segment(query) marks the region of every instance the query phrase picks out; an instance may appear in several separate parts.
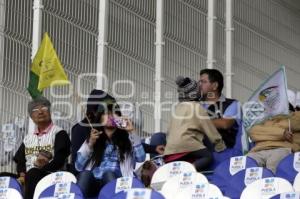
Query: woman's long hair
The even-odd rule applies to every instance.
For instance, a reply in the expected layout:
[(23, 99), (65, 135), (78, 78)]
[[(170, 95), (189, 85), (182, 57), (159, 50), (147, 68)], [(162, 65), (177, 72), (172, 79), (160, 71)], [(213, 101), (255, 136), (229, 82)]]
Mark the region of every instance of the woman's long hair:
[[(87, 113), (87, 116), (95, 129), (96, 129), (103, 132), (99, 137), (93, 147), (93, 150), (91, 158), (89, 162), (92, 162), (93, 166), (94, 167), (95, 167), (99, 166), (103, 158), (106, 146), (106, 143), (109, 139), (105, 132), (105, 131), (104, 127), (100, 125), (100, 123), (102, 116), (106, 113), (101, 111), (102, 112), (93, 113), (91, 112)], [(120, 129), (116, 128), (116, 129), (112, 136), (111, 141), (114, 146), (114, 150), (118, 150), (119, 152), (119, 157), (121, 162), (123, 162), (126, 154), (131, 154), (132, 150), (132, 146), (130, 141), (128, 132), (125, 130)], [(109, 105), (108, 107), (108, 111), (111, 112), (113, 111), (113, 105)], [(121, 114), (119, 111), (115, 111), (115, 114), (121, 116)], [(90, 133), (87, 138), (87, 140), (89, 139), (90, 135)]]

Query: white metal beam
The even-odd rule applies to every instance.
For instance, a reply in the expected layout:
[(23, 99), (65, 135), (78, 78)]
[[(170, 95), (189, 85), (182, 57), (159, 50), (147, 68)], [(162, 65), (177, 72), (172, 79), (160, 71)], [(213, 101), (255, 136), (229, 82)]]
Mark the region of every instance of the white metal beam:
[[(0, 0), (0, 80), (2, 80), (3, 76), (3, 70), (4, 54), (4, 35), (5, 19), (5, 10), (6, 6), (5, 4), (5, 0)], [(1, 102), (0, 107), (2, 104)], [(0, 99), (1, 101), (1, 97)]]
[(215, 48), (215, 22), (216, 18), (215, 13), (215, 0), (208, 0), (208, 10), (207, 21), (208, 25), (207, 34), (207, 68), (211, 69), (214, 68), (214, 65), (216, 61), (215, 58), (214, 50)]
[(155, 43), (156, 47), (155, 68), (155, 108), (154, 112), (155, 120), (155, 132), (160, 132), (162, 129), (162, 124), (161, 120), (162, 116), (161, 109), (161, 94), (162, 80), (163, 82), (162, 75), (162, 67), (163, 47), (164, 44), (163, 39), (163, 8), (164, 0), (157, 0), (156, 15), (156, 41)]
[[(0, 80), (2, 83), (4, 68), (3, 69), (4, 63), (4, 36), (5, 18), (5, 10), (6, 6), (5, 4), (5, 0), (0, 0)], [(1, 109), (3, 105), (2, 101), (2, 97), (3, 93), (2, 88), (0, 88), (0, 109)]]
[(226, 78), (226, 84), (225, 82), (226, 88), (226, 96), (229, 98), (233, 97), (232, 96), (232, 75), (233, 77), (232, 68), (232, 60), (233, 42), (233, 38), (232, 40), (233, 34), (233, 30), (232, 15), (233, 17), (232, 11), (233, 13), (232, 4), (232, 0), (226, 0), (226, 22), (225, 26), (226, 40), (226, 70), (225, 74)]
[(97, 45), (98, 49), (97, 54), (97, 79), (96, 88), (99, 89), (104, 89), (103, 86), (106, 72), (105, 68), (106, 60), (106, 54), (107, 38), (107, 34), (108, 14), (108, 5), (109, 1), (107, 0), (100, 0), (99, 3), (99, 11), (98, 30), (98, 41)]

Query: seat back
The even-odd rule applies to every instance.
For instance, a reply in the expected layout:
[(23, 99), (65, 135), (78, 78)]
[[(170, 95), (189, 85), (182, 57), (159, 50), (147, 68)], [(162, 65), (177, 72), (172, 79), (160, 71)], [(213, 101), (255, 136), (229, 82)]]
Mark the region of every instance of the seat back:
[(126, 177), (121, 177), (106, 184), (101, 190), (99, 194), (98, 199), (110, 199), (117, 193), (121, 191), (125, 191), (132, 188), (145, 188), (144, 184), (136, 178)]
[(33, 199), (38, 199), (39, 196), (42, 191), (48, 187), (54, 184), (60, 183), (64, 183), (71, 182), (76, 183), (77, 181), (76, 177), (71, 173), (69, 172), (62, 171), (58, 172), (55, 172), (48, 175), (41, 179), (36, 186), (34, 193)]
[(246, 168), (252, 167), (256, 167), (258, 166), (255, 160), (249, 157), (245, 156), (237, 156), (226, 160), (217, 166), (211, 178), (211, 183), (217, 185), (221, 190), (224, 194), (228, 181), (230, 181), (232, 176), (238, 172)]
[(181, 161), (174, 161), (176, 162), (171, 162), (164, 165), (158, 168), (153, 175), (151, 182), (151, 187), (156, 190), (160, 190), (162, 186), (168, 179), (172, 177), (180, 174), (186, 172), (196, 172), (196, 171), (195, 167), (191, 164), (187, 162)]
[(3, 199), (23, 199), (22, 195), (21, 194), (18, 190), (11, 188), (0, 188), (0, 198)]
[(243, 191), (240, 198), (243, 199), (249, 199), (258, 198), (265, 199), (270, 198), (278, 194), (286, 192), (293, 192), (294, 190), (291, 184), (286, 180), (282, 178), (275, 177), (271, 177), (269, 178), (264, 178), (256, 181), (248, 185)]
[(178, 194), (178, 193), (184, 189), (191, 187), (192, 186), (193, 188), (195, 184), (201, 183), (203, 184), (208, 183), (208, 181), (204, 175), (200, 173), (194, 172), (185, 172), (178, 175), (172, 177), (166, 181), (162, 187), (161, 192), (164, 197), (169, 198), (175, 198)]
[(77, 185), (72, 182), (68, 182), (66, 183), (59, 183), (51, 185), (45, 189), (41, 192), (38, 198), (55, 197), (62, 197), (62, 195), (69, 195), (69, 197), (79, 198), (83, 198), (83, 195), (80, 189)]
[(284, 158), (280, 161), (277, 167), (275, 176), (280, 177), (286, 179), (291, 183), (293, 183), (296, 175), (297, 175), (298, 172), (300, 172), (300, 152), (298, 152), (294, 154), (290, 154)]
[(228, 183), (225, 189), (225, 193), (223, 194), (233, 199), (239, 199), (242, 192), (246, 186), (257, 180), (268, 177), (274, 177), (273, 173), (269, 169), (261, 167), (251, 167), (240, 171), (231, 177), (231, 179)]
[(127, 192), (122, 191), (115, 195), (112, 199), (165, 199), (164, 196), (154, 190), (149, 189), (145, 188), (135, 188), (125, 191)]
[(300, 192), (288, 192), (284, 193), (278, 194), (270, 198), (273, 199), (300, 199)]
[(296, 176), (294, 180), (293, 186), (295, 190), (296, 191), (300, 192), (300, 171)]
[(11, 188), (15, 189), (21, 193), (22, 193), (22, 189), (20, 184), (15, 178), (9, 177), (0, 177), (0, 188)]
[[(222, 193), (218, 187), (212, 184), (206, 183), (199, 183), (201, 182), (194, 184), (191, 186), (178, 191), (179, 190), (174, 190), (176, 193), (173, 198), (177, 199), (188, 198), (205, 198), (222, 199), (223, 197)], [(172, 197), (166, 197), (167, 199)]]

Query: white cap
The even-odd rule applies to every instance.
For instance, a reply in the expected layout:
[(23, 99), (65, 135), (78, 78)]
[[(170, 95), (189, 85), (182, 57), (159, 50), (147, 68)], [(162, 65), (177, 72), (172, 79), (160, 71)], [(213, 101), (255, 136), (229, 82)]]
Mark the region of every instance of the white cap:
[[(293, 107), (297, 106), (296, 105), (296, 96), (295, 92), (289, 89), (288, 89), (287, 93), (288, 97), (288, 100), (290, 104), (292, 104)], [(300, 94), (299, 92), (299, 96), (300, 98)]]

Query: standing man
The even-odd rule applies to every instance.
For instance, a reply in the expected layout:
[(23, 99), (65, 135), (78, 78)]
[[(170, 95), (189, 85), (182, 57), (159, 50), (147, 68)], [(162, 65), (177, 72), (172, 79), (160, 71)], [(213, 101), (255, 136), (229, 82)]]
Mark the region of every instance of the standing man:
[(53, 124), (51, 117), (51, 110), (50, 112), (51, 105), (50, 101), (44, 97), (41, 96), (29, 102), (28, 107), (28, 112), (36, 127), (34, 132), (28, 132), (14, 157), (14, 160), (17, 164), (17, 171), (19, 176), (25, 180), (25, 199), (29, 199), (33, 198), (33, 194), (36, 186), (40, 179), (52, 172), (62, 169), (65, 164), (70, 153), (70, 140), (66, 131), (59, 127)]
[(235, 148), (236, 150), (231, 152), (223, 157), (215, 157), (216, 161), (221, 161), (229, 157), (237, 155), (242, 155), (241, 143), (236, 143), (237, 137), (239, 138), (241, 134), (241, 116), (240, 105), (238, 101), (234, 99), (230, 99), (225, 97), (222, 93), (223, 88), (224, 84), (223, 80), (223, 76), (221, 72), (215, 69), (204, 69), (200, 71), (199, 85), (201, 97), (201, 103), (208, 113), (213, 123), (221, 135), (228, 149)]

